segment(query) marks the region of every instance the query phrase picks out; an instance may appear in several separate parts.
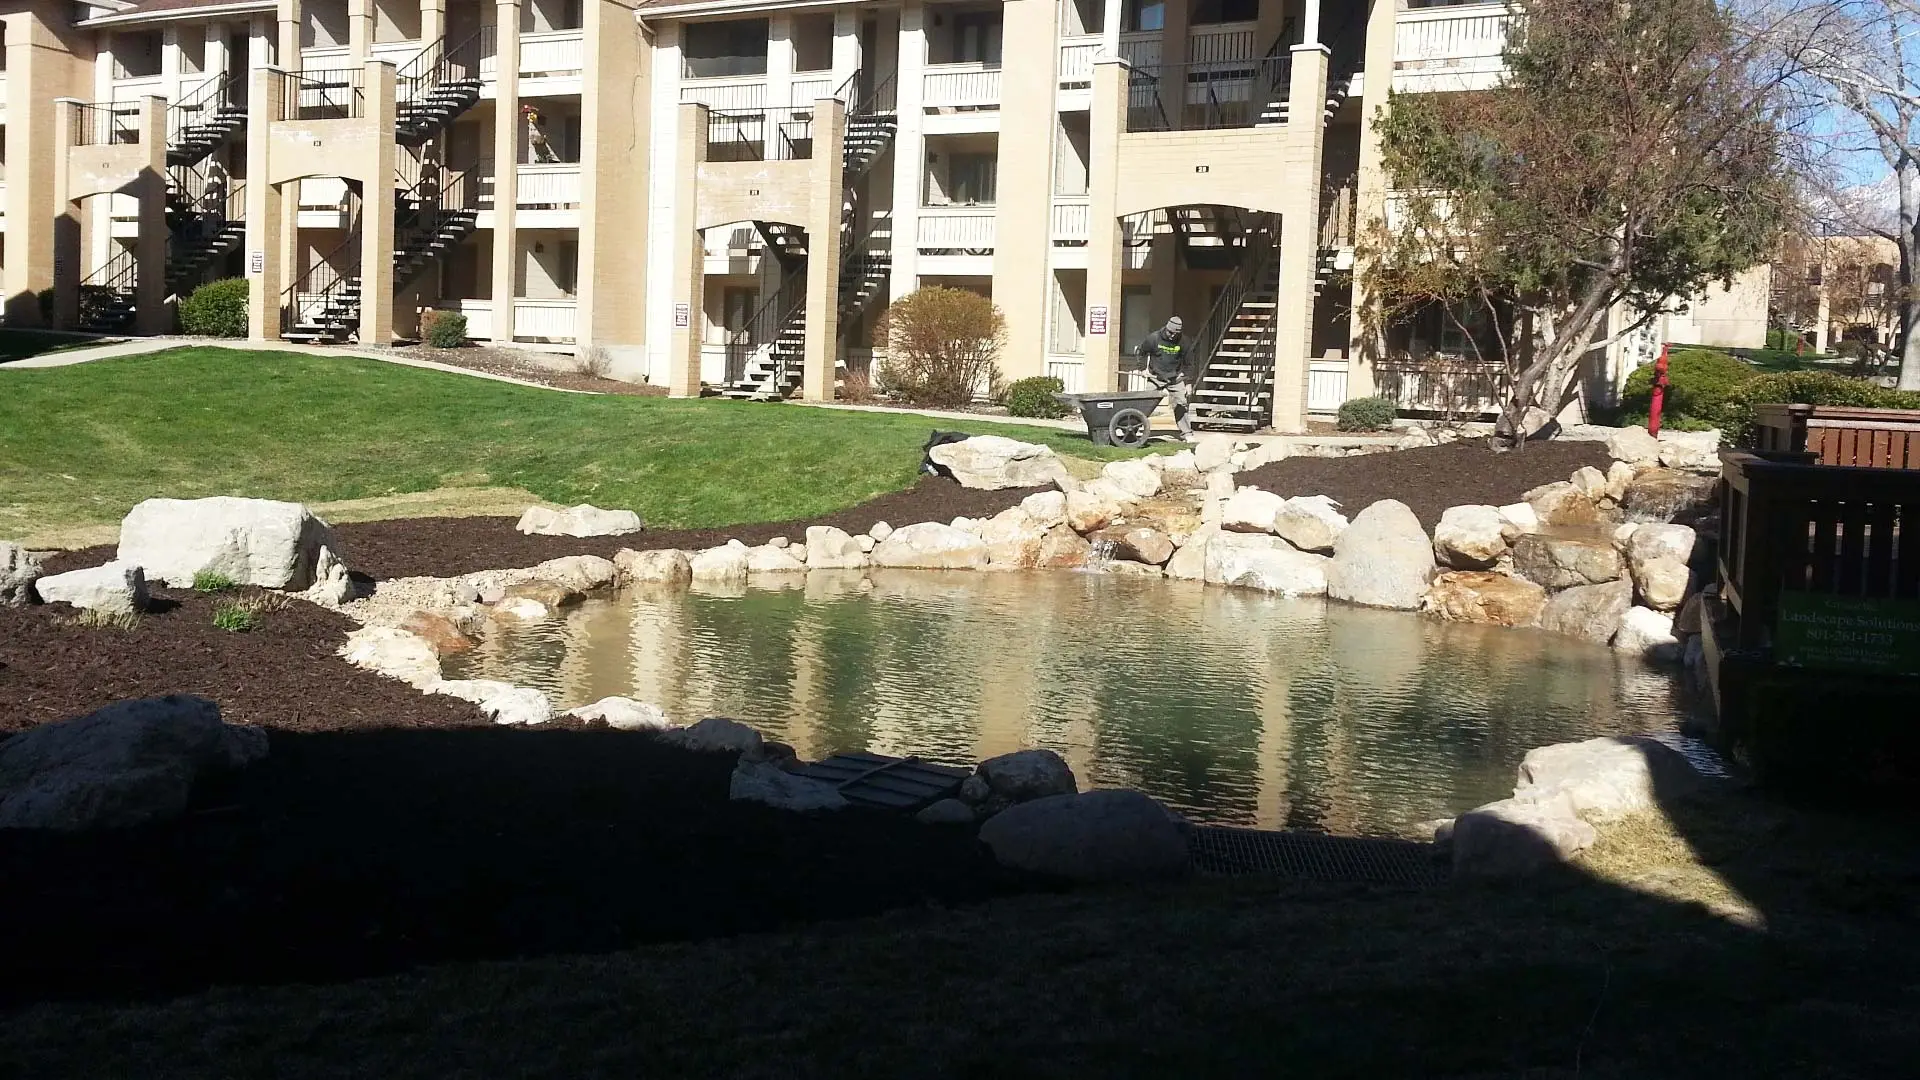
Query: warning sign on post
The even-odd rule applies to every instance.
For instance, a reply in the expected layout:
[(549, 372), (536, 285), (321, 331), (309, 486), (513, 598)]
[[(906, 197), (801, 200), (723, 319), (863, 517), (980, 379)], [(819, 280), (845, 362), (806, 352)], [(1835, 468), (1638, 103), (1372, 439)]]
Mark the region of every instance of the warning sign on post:
[(249, 253), (248, 272), (253, 275), (259, 275), (264, 273), (265, 255), (263, 251), (253, 251)]
[(1108, 307), (1101, 305), (1089, 306), (1088, 321), (1088, 335), (1093, 336), (1105, 336), (1108, 332)]
[(690, 326), (690, 305), (686, 303), (676, 303), (674, 307), (674, 327), (679, 328), (686, 328)]

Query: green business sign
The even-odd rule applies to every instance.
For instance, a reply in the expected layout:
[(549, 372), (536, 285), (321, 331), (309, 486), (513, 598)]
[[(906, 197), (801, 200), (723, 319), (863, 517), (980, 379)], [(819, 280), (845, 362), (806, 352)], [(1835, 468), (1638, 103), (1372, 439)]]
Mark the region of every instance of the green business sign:
[(1774, 659), (1783, 664), (1811, 668), (1862, 670), (1898, 674), (1920, 674), (1920, 601), (1837, 596), (1791, 591), (1780, 592), (1774, 639)]

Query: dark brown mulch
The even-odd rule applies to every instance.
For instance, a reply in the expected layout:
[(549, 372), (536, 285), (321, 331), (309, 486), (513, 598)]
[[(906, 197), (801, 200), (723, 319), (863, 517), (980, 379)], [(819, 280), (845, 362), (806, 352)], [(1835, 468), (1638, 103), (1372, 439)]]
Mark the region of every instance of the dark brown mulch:
[(1465, 439), (1448, 444), (1396, 452), (1337, 458), (1292, 457), (1237, 476), (1235, 480), (1287, 497), (1322, 494), (1333, 498), (1350, 517), (1377, 500), (1394, 499), (1407, 505), (1430, 531), (1448, 507), (1466, 504), (1504, 505), (1518, 501), (1526, 491), (1547, 483), (1567, 480), (1579, 467), (1591, 465), (1604, 471), (1610, 462), (1604, 443), (1556, 440), (1532, 443), (1517, 451), (1495, 452), (1481, 439)]
[(512, 352), (485, 347), (458, 349), (438, 349), (421, 345), (393, 350), (398, 355), (493, 374), (502, 375), (550, 387), (599, 393), (634, 396), (667, 396), (667, 388), (644, 383), (636, 383), (602, 377), (583, 372), (552, 369), (520, 358)]
[(270, 727), (269, 757), (197, 793), (190, 813), (171, 823), (121, 832), (67, 836), (0, 829), (0, 956), (6, 957), (0, 1005), (68, 996), (107, 998), (182, 993), (212, 984), (346, 979), (435, 962), (619, 949), (643, 942), (721, 936), (925, 903), (963, 903), (1035, 885), (999, 868), (966, 829), (930, 829), (903, 817), (850, 811), (813, 819), (727, 799), (732, 757), (675, 750), (643, 735), (549, 724), (532, 730), (493, 727), (471, 706), (352, 668), (333, 655), (349, 621), (303, 603), (265, 614), (259, 629), (233, 634), (212, 627), (209, 599), (173, 592), (133, 631), (75, 627), (62, 607), (0, 608), (0, 731), (78, 715), (118, 698), (197, 693), (218, 701), (226, 719)]

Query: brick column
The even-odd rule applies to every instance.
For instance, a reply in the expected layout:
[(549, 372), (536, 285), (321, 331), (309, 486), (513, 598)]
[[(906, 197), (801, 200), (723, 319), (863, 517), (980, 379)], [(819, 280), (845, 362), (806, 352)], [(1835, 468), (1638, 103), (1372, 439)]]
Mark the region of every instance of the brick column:
[[(1381, 141), (1373, 124), (1386, 105), (1392, 88), (1398, 0), (1373, 0), (1366, 29), (1358, 161), (1356, 176), (1356, 240), (1362, 240), (1374, 222), (1385, 221), (1388, 184), (1383, 169)], [(1368, 267), (1365, 243), (1357, 243), (1353, 270), (1347, 393), (1348, 398), (1372, 396), (1376, 389), (1375, 366), (1379, 358), (1379, 341), (1366, 330), (1366, 313), (1377, 302), (1364, 285)]]
[[(75, 142), (75, 131), (85, 103), (73, 98), (60, 98), (53, 103), (54, 137), (51, 148), (53, 157), (50, 191), (42, 188), (42, 198), (46, 205), (39, 212), (50, 212), (51, 223), (49, 283), (53, 291), (51, 322), (55, 328), (72, 329), (78, 324), (78, 286), (83, 276), (80, 228), (80, 208), (70, 197), (73, 184), (72, 153)], [(8, 251), (9, 261), (15, 256)]]
[[(1120, 139), (1125, 127), (1129, 68), (1114, 54), (1102, 54), (1095, 59), (1090, 114), (1089, 165), (1089, 237), (1087, 247), (1086, 306), (1088, 325), (1084, 352), (1083, 389), (1089, 393), (1112, 392), (1119, 386), (1118, 362), (1125, 343), (1119, 341), (1124, 241), (1117, 201)], [(1104, 327), (1095, 320), (1104, 309)]]
[(892, 248), (889, 301), (898, 300), (918, 287), (918, 226), (925, 170), (923, 83), (926, 54), (926, 12), (921, 0), (905, 0), (901, 8), (897, 58), (897, 128), (893, 150), (893, 185), (890, 227)]
[(499, 0), (496, 5), (497, 75), (495, 106), (493, 236), (491, 279), (492, 310), (491, 325), (492, 341), (506, 346), (513, 341), (518, 256), (516, 222), (517, 216), (517, 164), (522, 125), (518, 81), (521, 7), (518, 0)]
[(282, 291), (287, 285), (287, 214), (284, 207), (297, 193), (297, 181), (288, 182), (291, 193), (270, 181), (270, 149), (272, 126), (281, 111), (286, 84), (277, 68), (255, 68), (250, 75), (247, 156), (245, 260), (250, 287), (248, 339), (258, 341), (279, 339), (283, 331), (280, 303)]
[(141, 146), (146, 152), (147, 162), (138, 180), (135, 193), (139, 201), (139, 224), (134, 255), (137, 261), (136, 296), (136, 332), (145, 335), (164, 334), (170, 329), (169, 313), (165, 306), (168, 228), (166, 218), (166, 163), (167, 99), (157, 96), (147, 96), (142, 100), (137, 121)]
[(361, 223), (361, 303), (359, 340), (362, 345), (384, 346), (392, 342), (394, 319), (394, 195), (397, 146), (395, 140), (395, 68), (390, 62), (374, 60), (364, 63), (364, 119), (373, 136), (363, 156)]
[(42, 11), (31, 9), (4, 14), (8, 106), (5, 127), (7, 173), (4, 269), (0, 270), (7, 324), (18, 328), (43, 325), (38, 293), (53, 286), (56, 233), (71, 229), (77, 250), (79, 220), (65, 204), (64, 188), (56, 184), (55, 170), (71, 141), (70, 120), (55, 107), (56, 99), (86, 92), (92, 67), (76, 59), (60, 36), (63, 28), (46, 20)]
[(832, 97), (814, 102), (811, 172), (812, 203), (808, 215), (808, 245), (802, 398), (809, 401), (831, 401), (834, 397), (834, 373), (838, 351), (838, 309), (844, 191), (843, 184), (843, 162), (846, 104)]
[(1043, 375), (1046, 370), (1046, 314), (1052, 287), (1050, 280), (1052, 168), (1057, 126), (1058, 0), (1011, 0), (1004, 4), (1003, 57), (992, 295), (1006, 320), (1007, 342), (998, 366), (1008, 380)]
[(704, 287), (704, 244), (698, 221), (698, 174), (706, 159), (708, 108), (696, 102), (679, 106), (675, 181), (672, 290), (674, 313), (669, 354), (669, 393), (675, 397), (698, 397), (701, 389), (701, 316)]

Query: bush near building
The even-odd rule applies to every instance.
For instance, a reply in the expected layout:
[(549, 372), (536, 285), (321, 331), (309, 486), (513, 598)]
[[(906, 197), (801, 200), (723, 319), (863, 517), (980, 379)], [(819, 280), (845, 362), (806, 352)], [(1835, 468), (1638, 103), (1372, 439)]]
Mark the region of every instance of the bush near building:
[(1343, 403), (1338, 410), (1336, 425), (1338, 430), (1350, 432), (1371, 432), (1387, 430), (1391, 427), (1396, 415), (1396, 405), (1384, 397), (1371, 396), (1351, 399)]
[(455, 349), (464, 347), (468, 342), (468, 321), (465, 315), (457, 312), (433, 310), (424, 314), (422, 321), (423, 341), (432, 348)]
[(178, 316), (182, 332), (190, 336), (229, 338), (247, 337), (250, 285), (246, 278), (229, 278), (201, 285), (179, 303)]
[[(1668, 384), (1663, 403), (1663, 425), (1677, 430), (1702, 430), (1725, 427), (1727, 401), (1730, 397), (1759, 374), (1752, 366), (1728, 354), (1710, 349), (1679, 349), (1669, 356)], [(1630, 373), (1623, 390), (1622, 405), (1627, 423), (1645, 424), (1649, 414), (1655, 365), (1647, 364)]]
[(965, 290), (926, 285), (892, 303), (881, 316), (874, 337), (887, 343), (888, 357), (878, 366), (882, 389), (914, 406), (956, 408), (970, 404), (976, 396), (996, 391), (1001, 380), (997, 362), (1006, 338), (1005, 318), (987, 297)]
[(1069, 408), (1055, 399), (1054, 395), (1064, 392), (1064, 381), (1052, 376), (1039, 376), (1016, 381), (1007, 389), (1006, 402), (1010, 416), (1055, 419), (1068, 415)]

